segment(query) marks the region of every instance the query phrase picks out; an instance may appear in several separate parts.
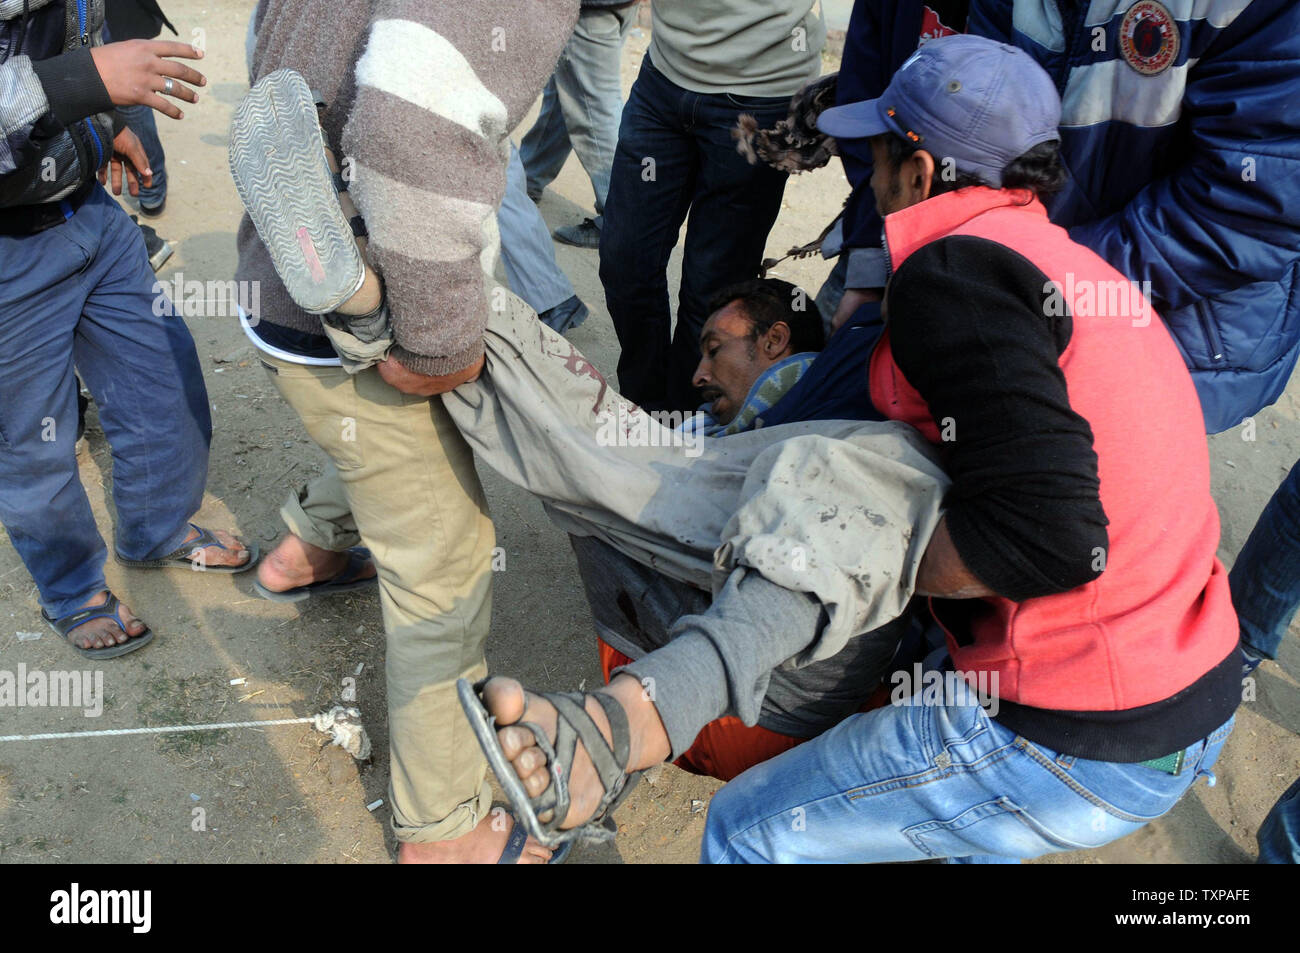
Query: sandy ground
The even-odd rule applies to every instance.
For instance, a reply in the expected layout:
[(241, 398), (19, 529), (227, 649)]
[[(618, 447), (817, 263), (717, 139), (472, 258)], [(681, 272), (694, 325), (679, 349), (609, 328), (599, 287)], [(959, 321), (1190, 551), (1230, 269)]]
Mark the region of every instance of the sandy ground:
[[(366, 805), (387, 796), (382, 629), (377, 599), (371, 594), (284, 607), (255, 597), (248, 577), (125, 571), (109, 562), (108, 583), (151, 624), (159, 638), (145, 652), (102, 665), (107, 696), (102, 717), (56, 708), (0, 710), (0, 734), (26, 733), (295, 717), (329, 708), (352, 677), (375, 744), (374, 761), (361, 766), (305, 725), (187, 735), (0, 743), (0, 860), (14, 862), (387, 861), (393, 849), (385, 806), (369, 812)], [(1218, 786), (1199, 785), (1168, 817), (1102, 850), (1052, 857), (1049, 862), (1250, 862), (1255, 855), (1254, 833), (1272, 802), (1300, 771), (1300, 650), (1293, 638), (1277, 663), (1264, 664), (1217, 768)], [(170, 177), (168, 209), (156, 227), (178, 247), (160, 280), (227, 280), (235, 264), (234, 233), (241, 209), (226, 168), (227, 130), (232, 110), (246, 89), (242, 40), (251, 0), (171, 0), (166, 9), (185, 39), (204, 30), (208, 87), (182, 123), (160, 118)], [(319, 471), (324, 458), (274, 391), (233, 318), (189, 317), (214, 409), (215, 429), (208, 495), (201, 515), (210, 525), (232, 526), (267, 549), (282, 531), (276, 512), (286, 492)], [(483, 472), (507, 566), (497, 577), (489, 665), (541, 688), (564, 689), (599, 680), (590, 620), (569, 546), (530, 496)], [(1253, 442), (1237, 430), (1212, 439), (1214, 491), (1223, 516), (1222, 558), (1230, 564), (1267, 498), (1300, 452), (1295, 382), (1280, 404), (1257, 415)], [(621, 835), (614, 844), (577, 850), (574, 862), (690, 862), (695, 859), (709, 799), (718, 784), (664, 766), (619, 811)], [(80, 669), (86, 666), (43, 625), (33, 585), (6, 537), (0, 540), (0, 668)], [(791, 180), (767, 252), (773, 255), (813, 238), (836, 211), (848, 190), (838, 165)], [(612, 371), (618, 350), (598, 279), (596, 253), (556, 245), (558, 261), (594, 314), (571, 338), (600, 367)], [(590, 215), (591, 186), (573, 158), (540, 206), (551, 227)], [(112, 523), (105, 495), (112, 458), (93, 417), (81, 472), (105, 535)], [(784, 264), (778, 274), (816, 292), (829, 266), (815, 258)], [(624, 51), (625, 88), (640, 65), (648, 37), (638, 30)], [(44, 633), (38, 640), (19, 640), (19, 633)]]

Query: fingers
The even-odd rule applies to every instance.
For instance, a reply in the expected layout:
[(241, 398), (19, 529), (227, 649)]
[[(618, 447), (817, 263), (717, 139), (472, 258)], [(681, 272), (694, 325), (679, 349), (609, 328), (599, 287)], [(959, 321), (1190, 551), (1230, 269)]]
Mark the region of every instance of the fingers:
[(133, 167), (129, 164), (124, 163), (126, 177), (127, 179), (129, 194), (133, 197), (138, 197), (140, 188), (139, 180)]
[(131, 135), (129, 136), (121, 136), (114, 143), (117, 152), (130, 163), (134, 170), (146, 174), (150, 174), (149, 162), (143, 146), (138, 137)]
[(116, 195), (121, 195), (122, 173), (123, 162), (120, 158), (114, 157), (110, 159), (111, 177), (111, 183), (112, 193)]
[(157, 71), (160, 76), (170, 76), (195, 86), (206, 86), (206, 77), (196, 70), (182, 63), (164, 59), (157, 64)]
[(191, 45), (175, 41), (146, 41), (152, 53), (159, 57), (178, 57), (186, 59), (201, 59), (205, 55), (203, 51)]
[(141, 103), (173, 119), (182, 119), (184, 114), (181, 110), (170, 101), (157, 93), (153, 93), (145, 97)]

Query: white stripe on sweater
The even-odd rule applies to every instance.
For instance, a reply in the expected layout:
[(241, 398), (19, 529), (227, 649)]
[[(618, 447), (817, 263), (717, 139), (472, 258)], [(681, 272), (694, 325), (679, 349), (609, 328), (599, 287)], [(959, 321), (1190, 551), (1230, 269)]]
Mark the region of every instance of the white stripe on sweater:
[[(488, 250), (483, 247), (485, 220), (495, 221), (495, 209), (489, 204), (457, 198), (409, 185), (388, 177), (372, 168), (356, 163), (349, 191), (366, 220), (372, 241), (416, 260), (449, 262), (478, 257)], [(383, 239), (388, 236), (400, 236), (400, 245), (395, 246)]]
[(483, 85), (467, 60), (448, 40), (430, 28), (410, 20), (386, 19), (374, 22), (365, 52), (356, 66), (357, 82), (393, 95), (436, 114), (478, 134), (494, 139), (507, 133), (507, 107)]

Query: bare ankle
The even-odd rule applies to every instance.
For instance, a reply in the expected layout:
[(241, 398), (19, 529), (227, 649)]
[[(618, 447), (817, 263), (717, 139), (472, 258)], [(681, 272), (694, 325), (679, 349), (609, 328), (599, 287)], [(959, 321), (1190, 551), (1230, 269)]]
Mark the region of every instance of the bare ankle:
[(605, 691), (619, 702), (627, 715), (629, 726), (629, 758), (628, 771), (641, 770), (667, 760), (671, 753), (671, 744), (654, 702), (652, 692), (632, 675), (622, 674), (612, 679)]

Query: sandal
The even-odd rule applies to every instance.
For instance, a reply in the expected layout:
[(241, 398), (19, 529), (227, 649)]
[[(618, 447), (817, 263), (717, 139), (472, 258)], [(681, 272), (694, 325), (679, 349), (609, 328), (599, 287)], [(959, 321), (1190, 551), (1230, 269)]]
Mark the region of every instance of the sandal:
[(121, 604), (116, 595), (109, 591), (105, 602), (96, 606), (90, 606), (56, 619), (42, 609), (41, 615), (54, 631), (64, 638), (73, 649), (84, 656), (93, 659), (107, 659), (119, 657), (137, 650), (152, 641), (153, 633), (148, 627), (138, 636), (128, 636), (128, 642), (100, 649), (84, 648), (73, 643), (68, 637), (71, 632), (84, 623), (101, 618), (112, 618), (122, 632), (127, 635), (126, 628), (117, 614)]
[[(625, 772), (630, 750), (627, 717), (620, 704), (608, 695), (593, 693), (609, 720), (613, 744), (612, 748), (584, 707), (586, 696), (580, 693), (532, 693), (554, 705), (557, 717), (556, 740), (553, 746), (539, 724), (521, 721), (515, 724), (532, 731), (538, 747), (545, 753), (552, 783), (537, 799), (531, 798), (501, 749), (496, 735), (495, 720), (483, 705), (479, 693), (483, 683), (473, 684), (465, 679), (457, 679), (457, 692), (462, 706), (487, 759), (509, 799), (517, 819), (522, 821), (529, 835), (545, 846), (555, 848), (575, 840), (608, 841), (618, 832), (611, 815), (635, 785), (642, 772)], [(578, 741), (583, 743), (605, 792), (594, 815), (586, 823), (570, 829), (559, 829), (570, 808), (569, 778)], [(548, 811), (554, 813), (550, 821), (542, 823), (538, 814)]]
[[(515, 821), (506, 843), (496, 863), (511, 865), (517, 864), (525, 846), (529, 835), (528, 831), (524, 823), (520, 821), (517, 815), (511, 815)], [(572, 849), (572, 840), (555, 848), (550, 859), (547, 861), (548, 865), (555, 865), (565, 863)]]
[(365, 264), (355, 242), (353, 225), (344, 216), (336, 195), (336, 178), (328, 166), (315, 99), (304, 78), (292, 69), (279, 69), (262, 78), (247, 94), (236, 110), (230, 131), (229, 164), (238, 193), (290, 296), (305, 312), (320, 314), (334, 311), (360, 289), (365, 279)]
[(268, 600), (276, 602), (299, 602), (314, 597), (349, 592), (377, 585), (379, 576), (359, 577), (372, 557), (370, 551), (366, 547), (357, 546), (347, 550), (348, 560), (342, 571), (328, 579), (281, 591), (270, 590), (255, 579), (252, 585), (259, 595)]
[(238, 574), (253, 568), (261, 554), (256, 543), (244, 543), (243, 548), (248, 552), (248, 560), (237, 566), (211, 566), (206, 564), (201, 555), (197, 562), (191, 558), (195, 552), (213, 547), (228, 550), (215, 536), (212, 532), (194, 523), (188, 524), (200, 534), (196, 538), (188, 541), (168, 555), (153, 560), (129, 560), (114, 551), (115, 561), (124, 566), (138, 569), (175, 568), (199, 572)]

